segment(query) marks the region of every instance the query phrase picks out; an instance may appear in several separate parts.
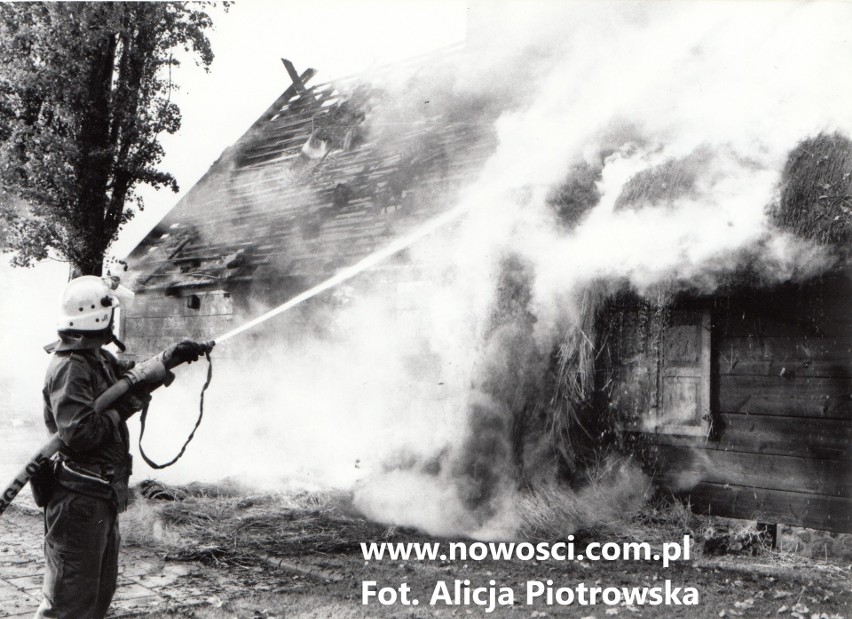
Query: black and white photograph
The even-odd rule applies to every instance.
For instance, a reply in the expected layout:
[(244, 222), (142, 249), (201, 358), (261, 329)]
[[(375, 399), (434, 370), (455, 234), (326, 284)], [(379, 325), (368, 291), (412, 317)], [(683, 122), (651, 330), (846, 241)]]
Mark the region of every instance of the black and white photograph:
[(0, 619), (144, 619), (697, 618), (852, 619), (852, 0), (307, 0), (0, 2)]

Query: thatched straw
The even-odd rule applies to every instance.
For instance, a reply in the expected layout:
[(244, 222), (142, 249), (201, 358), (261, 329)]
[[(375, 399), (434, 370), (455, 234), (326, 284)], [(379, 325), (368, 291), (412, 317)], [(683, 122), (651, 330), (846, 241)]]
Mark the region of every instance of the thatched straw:
[(791, 151), (783, 171), (779, 199), (770, 209), (770, 215), (775, 224), (781, 228), (826, 245), (832, 245), (847, 249), (852, 239), (852, 141), (839, 133), (819, 135), (803, 140)]
[(691, 196), (695, 194), (697, 180), (701, 171), (707, 168), (712, 157), (712, 152), (706, 148), (699, 148), (686, 157), (679, 159), (670, 159), (658, 166), (640, 172), (627, 181), (614, 205), (614, 209), (636, 208), (649, 205), (666, 205), (677, 199)]
[(601, 195), (596, 183), (601, 179), (602, 166), (588, 163), (584, 161), (571, 166), (568, 173), (561, 183), (547, 196), (547, 204), (555, 211), (560, 223), (567, 228), (575, 226), (582, 218), (588, 212), (599, 202)]
[(595, 438), (586, 426), (586, 413), (590, 412), (595, 385), (595, 360), (598, 353), (595, 325), (600, 304), (604, 297), (603, 285), (591, 285), (580, 293), (579, 306), (579, 315), (564, 335), (558, 347), (556, 358), (557, 362), (556, 377), (548, 412), (547, 428), (551, 444), (571, 471), (578, 467), (579, 452), (577, 443), (580, 439), (589, 444), (593, 443)]

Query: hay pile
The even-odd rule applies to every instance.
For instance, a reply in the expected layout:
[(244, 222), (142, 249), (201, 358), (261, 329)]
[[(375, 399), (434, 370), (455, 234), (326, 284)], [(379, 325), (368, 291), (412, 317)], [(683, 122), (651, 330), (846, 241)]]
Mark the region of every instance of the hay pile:
[(779, 199), (770, 208), (770, 218), (780, 228), (825, 245), (829, 245), (848, 251), (852, 236), (852, 141), (839, 133), (823, 134), (801, 141), (790, 153), (782, 174)]
[(252, 565), (260, 558), (296, 556), (308, 553), (337, 553), (357, 550), (361, 542), (386, 539), (390, 536), (406, 535), (404, 531), (372, 523), (357, 515), (347, 493), (329, 491), (255, 495), (247, 494), (246, 489), (233, 486), (202, 486), (197, 484), (181, 487), (171, 487), (159, 484), (164, 492), (177, 500), (159, 500), (140, 497), (132, 503), (122, 523), (123, 536), (128, 544), (160, 548), (171, 560), (190, 560), (219, 565)]

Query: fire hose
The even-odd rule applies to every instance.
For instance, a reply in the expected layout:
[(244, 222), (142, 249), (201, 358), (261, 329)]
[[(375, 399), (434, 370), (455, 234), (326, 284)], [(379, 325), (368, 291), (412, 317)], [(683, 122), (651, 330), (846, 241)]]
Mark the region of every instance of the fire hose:
[[(95, 400), (93, 407), (96, 415), (106, 411), (119, 400), (134, 389), (148, 394), (162, 386), (169, 386), (176, 376), (170, 371), (182, 362), (171, 354), (170, 348), (154, 357), (134, 366)], [(59, 434), (55, 434), (41, 447), (0, 494), (0, 515), (3, 514), (17, 495), (42, 466), (46, 465), (59, 450), (62, 444)], [(181, 457), (200, 424), (203, 414), (204, 393), (209, 385), (212, 377), (212, 363), (209, 356), (215, 342), (211, 341), (203, 344), (205, 357), (208, 361), (207, 379), (202, 389), (199, 417), (191, 433), (176, 457), (169, 462), (161, 465), (151, 461), (141, 448), (141, 441), (147, 414), (147, 404), (142, 408), (140, 441), (140, 451), (145, 461), (153, 468), (161, 469), (171, 465)]]

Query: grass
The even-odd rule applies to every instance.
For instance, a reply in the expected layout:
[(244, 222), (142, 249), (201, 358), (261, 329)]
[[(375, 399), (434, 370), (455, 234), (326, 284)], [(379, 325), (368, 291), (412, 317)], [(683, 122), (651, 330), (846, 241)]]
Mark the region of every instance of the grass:
[(537, 541), (548, 541), (566, 539), (568, 535), (595, 537), (617, 537), (637, 532), (633, 523), (651, 491), (649, 479), (628, 459), (612, 457), (604, 460), (586, 472), (587, 478), (581, 488), (576, 490), (563, 485), (549, 485), (533, 489), (520, 495), (517, 500), (520, 524), (519, 535), (522, 539)]

